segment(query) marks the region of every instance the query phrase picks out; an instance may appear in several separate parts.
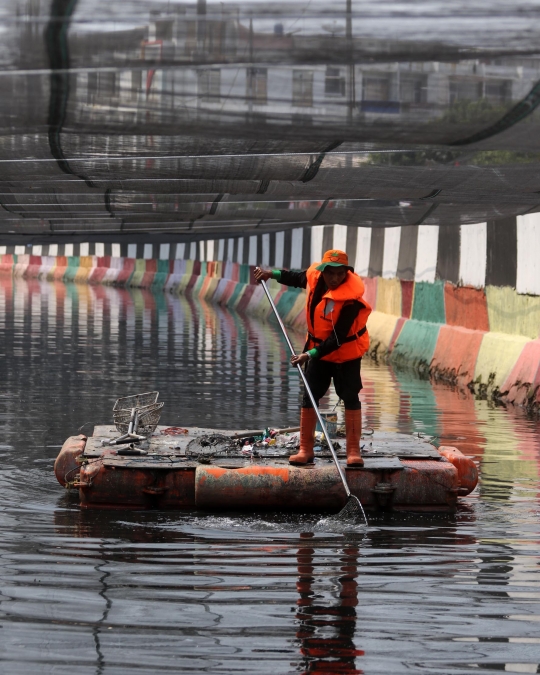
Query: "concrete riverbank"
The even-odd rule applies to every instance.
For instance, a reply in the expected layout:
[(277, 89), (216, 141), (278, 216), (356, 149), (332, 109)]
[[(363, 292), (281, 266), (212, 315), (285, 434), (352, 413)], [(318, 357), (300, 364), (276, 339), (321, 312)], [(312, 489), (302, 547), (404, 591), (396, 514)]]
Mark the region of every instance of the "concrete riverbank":
[[(487, 287), (483, 289), (459, 286), (444, 281), (424, 282), (365, 277), (366, 299), (375, 309), (369, 321), (371, 341), (370, 353), (373, 358), (386, 359), (397, 365), (411, 367), (427, 375), (451, 381), (462, 387), (469, 387), (477, 396), (498, 398), (514, 404), (540, 408), (540, 342), (538, 335), (540, 312), (540, 297), (519, 295), (511, 288)], [(267, 320), (271, 315), (263, 290), (253, 282), (253, 266), (230, 262), (211, 262), (187, 260), (143, 260), (130, 258), (88, 256), (72, 257), (5, 254), (0, 259), (0, 274), (18, 277), (79, 283), (102, 284), (153, 289), (178, 294), (188, 294)], [(305, 331), (304, 303), (306, 294), (302, 290), (284, 287), (273, 281), (269, 287), (285, 323), (294, 330)]]

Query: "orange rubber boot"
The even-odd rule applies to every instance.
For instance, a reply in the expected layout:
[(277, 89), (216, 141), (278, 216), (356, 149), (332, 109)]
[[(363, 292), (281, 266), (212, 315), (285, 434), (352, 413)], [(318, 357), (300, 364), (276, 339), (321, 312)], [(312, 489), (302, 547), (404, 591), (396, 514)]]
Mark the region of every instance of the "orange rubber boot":
[(315, 410), (312, 408), (301, 408), (300, 429), (300, 449), (298, 453), (289, 457), (289, 463), (293, 465), (303, 466), (309, 463), (313, 463), (314, 457), (314, 435), (317, 419)]
[(356, 467), (361, 467), (365, 464), (360, 453), (360, 443), (362, 428), (362, 410), (345, 410), (346, 449), (347, 459), (347, 466)]

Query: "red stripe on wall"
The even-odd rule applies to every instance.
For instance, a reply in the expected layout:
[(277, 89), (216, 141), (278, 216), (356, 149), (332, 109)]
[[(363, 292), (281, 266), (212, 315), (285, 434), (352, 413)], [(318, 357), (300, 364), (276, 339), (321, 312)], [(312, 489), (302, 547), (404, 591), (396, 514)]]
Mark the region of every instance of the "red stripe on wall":
[(412, 309), (414, 293), (414, 281), (406, 280), (401, 280), (402, 304), (402, 317), (410, 318)]
[(486, 295), (483, 289), (477, 289), (469, 287), (455, 287), (450, 283), (446, 283), (444, 288), (445, 296), (446, 324), (453, 326), (461, 326), (472, 330), (489, 331), (489, 324)]
[(436, 370), (438, 374), (445, 376), (449, 379), (453, 379), (471, 381), (474, 377), (476, 362), (484, 333), (456, 326), (441, 325), (431, 364), (431, 368)]

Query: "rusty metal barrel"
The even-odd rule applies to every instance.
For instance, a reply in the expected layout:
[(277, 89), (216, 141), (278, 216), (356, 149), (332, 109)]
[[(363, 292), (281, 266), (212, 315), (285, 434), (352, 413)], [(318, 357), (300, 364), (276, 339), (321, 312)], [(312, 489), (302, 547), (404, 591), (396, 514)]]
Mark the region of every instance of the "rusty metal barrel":
[(310, 468), (264, 466), (258, 466), (230, 469), (213, 466), (197, 466), (195, 480), (195, 503), (198, 508), (209, 510), (258, 510), (282, 510), (322, 512), (340, 510), (346, 503), (345, 493), (337, 471), (333, 466)]

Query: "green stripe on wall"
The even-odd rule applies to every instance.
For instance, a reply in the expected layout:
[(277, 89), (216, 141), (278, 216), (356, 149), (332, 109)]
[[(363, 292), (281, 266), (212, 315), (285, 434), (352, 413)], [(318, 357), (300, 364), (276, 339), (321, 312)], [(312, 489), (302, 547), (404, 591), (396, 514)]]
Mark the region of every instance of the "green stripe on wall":
[(79, 269), (80, 260), (79, 257), (67, 257), (67, 267), (63, 277), (63, 281), (74, 281), (76, 275)]
[(288, 288), (281, 296), (278, 302), (277, 306), (278, 312), (281, 317), (286, 317), (294, 305), (297, 299), (301, 289), (293, 288)]
[(432, 323), (413, 320), (408, 320), (404, 325), (396, 341), (392, 352), (390, 358), (393, 363), (415, 367), (422, 371), (428, 370), (433, 356), (437, 341), (440, 328), (440, 325)]
[(416, 282), (414, 290), (414, 298), (411, 318), (420, 321), (445, 324), (444, 285), (443, 281), (437, 281), (433, 283), (427, 282)]

